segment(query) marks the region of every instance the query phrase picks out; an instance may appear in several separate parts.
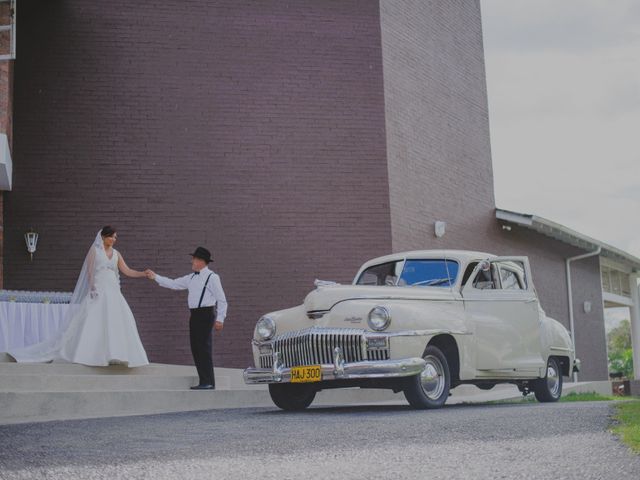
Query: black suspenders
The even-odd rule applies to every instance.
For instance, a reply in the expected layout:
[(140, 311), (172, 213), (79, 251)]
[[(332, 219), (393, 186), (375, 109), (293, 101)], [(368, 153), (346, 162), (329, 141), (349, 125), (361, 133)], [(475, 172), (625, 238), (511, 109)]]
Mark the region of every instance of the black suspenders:
[(197, 309), (198, 308), (201, 308), (201, 306), (205, 293), (207, 285), (213, 273), (210, 273), (205, 282), (200, 298)]

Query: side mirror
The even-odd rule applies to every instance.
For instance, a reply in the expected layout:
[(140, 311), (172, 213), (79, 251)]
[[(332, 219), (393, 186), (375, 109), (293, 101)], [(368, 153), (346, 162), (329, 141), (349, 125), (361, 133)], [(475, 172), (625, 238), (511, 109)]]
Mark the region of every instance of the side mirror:
[(490, 271), (491, 267), (491, 263), (487, 260), (483, 260), (485, 261), (480, 262), (480, 270), (486, 272)]

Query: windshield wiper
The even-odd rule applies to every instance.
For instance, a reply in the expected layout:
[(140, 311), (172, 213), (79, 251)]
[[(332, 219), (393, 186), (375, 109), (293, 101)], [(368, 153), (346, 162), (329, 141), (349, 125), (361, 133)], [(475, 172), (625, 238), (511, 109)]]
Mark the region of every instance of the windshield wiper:
[(452, 279), (448, 278), (441, 278), (437, 279), (433, 279), (431, 280), (414, 283), (413, 285), (420, 285), (433, 286), (440, 285), (446, 283), (450, 283)]

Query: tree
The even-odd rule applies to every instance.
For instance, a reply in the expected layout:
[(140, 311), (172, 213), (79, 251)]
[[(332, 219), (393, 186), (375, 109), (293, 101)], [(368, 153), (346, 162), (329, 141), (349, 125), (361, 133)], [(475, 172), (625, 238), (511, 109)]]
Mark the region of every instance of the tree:
[(633, 361), (631, 335), (630, 320), (623, 320), (620, 324), (609, 332), (608, 337), (608, 349), (609, 371), (612, 373), (621, 373), (627, 378), (633, 378)]

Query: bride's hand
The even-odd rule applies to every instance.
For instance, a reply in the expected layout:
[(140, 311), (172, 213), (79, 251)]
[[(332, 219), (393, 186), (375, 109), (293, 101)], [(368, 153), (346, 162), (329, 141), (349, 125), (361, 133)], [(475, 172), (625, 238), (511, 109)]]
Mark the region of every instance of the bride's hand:
[(95, 288), (92, 288), (90, 292), (90, 298), (92, 299), (96, 299), (98, 297), (98, 293)]

